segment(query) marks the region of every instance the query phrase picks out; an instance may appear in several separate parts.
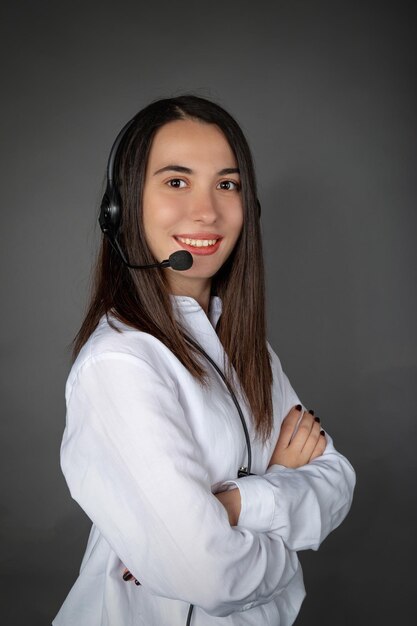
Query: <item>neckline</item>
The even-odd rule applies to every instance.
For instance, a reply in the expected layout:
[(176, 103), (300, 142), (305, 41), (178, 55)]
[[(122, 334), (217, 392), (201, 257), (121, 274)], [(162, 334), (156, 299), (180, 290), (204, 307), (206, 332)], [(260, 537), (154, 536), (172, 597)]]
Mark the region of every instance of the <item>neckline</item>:
[(176, 295), (170, 294), (171, 302), (174, 310), (179, 312), (184, 315), (196, 314), (198, 313), (206, 316), (215, 329), (222, 312), (222, 302), (219, 296), (213, 296), (210, 298), (210, 302), (208, 315), (204, 312), (200, 304), (193, 298), (189, 296)]

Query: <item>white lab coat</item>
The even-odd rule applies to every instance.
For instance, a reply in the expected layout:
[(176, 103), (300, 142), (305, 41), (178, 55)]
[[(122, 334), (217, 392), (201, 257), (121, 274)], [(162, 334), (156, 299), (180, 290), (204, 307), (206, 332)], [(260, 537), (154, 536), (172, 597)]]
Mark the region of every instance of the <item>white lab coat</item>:
[[(252, 472), (258, 475), (236, 479), (238, 468), (247, 464), (245, 437), (236, 408), (221, 379), (208, 363), (209, 385), (203, 388), (164, 345), (154, 337), (117, 323), (122, 332), (117, 332), (103, 319), (80, 353), (71, 370), (66, 387), (67, 419), (61, 450), (62, 469), (72, 495), (93, 522), (80, 574), (54, 621), (53, 626), (185, 626), (190, 602), (194, 604), (192, 626), (238, 625), (289, 626), (294, 622), (305, 594), (297, 550), (318, 547), (325, 537), (342, 522), (350, 507), (356, 477), (350, 463), (335, 450), (329, 436), (325, 454), (304, 467), (295, 470), (276, 465), (266, 470), (284, 417), (299, 400), (283, 372), (279, 360), (272, 350), (274, 431), (266, 447), (256, 440), (249, 409), (238, 393), (252, 443)], [(214, 329), (221, 312), (221, 301), (212, 298), (209, 319), (196, 301), (188, 297), (171, 296), (177, 319), (222, 369), (224, 351)], [(237, 527), (230, 527), (226, 511), (212, 493), (236, 485), (241, 489), (242, 507)], [(141, 587), (121, 579), (125, 565), (141, 583)]]

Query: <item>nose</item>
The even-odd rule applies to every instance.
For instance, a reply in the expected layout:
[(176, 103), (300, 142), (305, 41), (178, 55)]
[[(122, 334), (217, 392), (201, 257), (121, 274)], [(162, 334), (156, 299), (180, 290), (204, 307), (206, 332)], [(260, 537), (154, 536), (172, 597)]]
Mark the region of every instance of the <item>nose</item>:
[(201, 190), (195, 192), (191, 200), (190, 209), (190, 216), (193, 221), (208, 224), (213, 224), (217, 220), (218, 214), (216, 201), (210, 190)]

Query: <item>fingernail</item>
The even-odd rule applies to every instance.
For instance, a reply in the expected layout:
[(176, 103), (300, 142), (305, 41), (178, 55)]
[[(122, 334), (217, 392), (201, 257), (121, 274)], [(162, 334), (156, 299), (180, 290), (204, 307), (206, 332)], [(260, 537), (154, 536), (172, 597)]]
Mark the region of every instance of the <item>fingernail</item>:
[(142, 584), (136, 579), (135, 578), (135, 584), (138, 586)]
[(320, 423), (320, 419), (317, 415), (314, 419), (316, 422)]
[(130, 572), (126, 572), (123, 576), (123, 580), (126, 581), (128, 581), (132, 579), (133, 577), (131, 573)]
[(312, 415), (314, 415), (314, 410), (310, 409), (308, 412)]
[(320, 431), (320, 435), (325, 436), (325, 432), (326, 431), (322, 430)]
[(299, 411), (303, 410), (302, 409), (302, 406), (299, 404), (297, 404), (295, 408)]

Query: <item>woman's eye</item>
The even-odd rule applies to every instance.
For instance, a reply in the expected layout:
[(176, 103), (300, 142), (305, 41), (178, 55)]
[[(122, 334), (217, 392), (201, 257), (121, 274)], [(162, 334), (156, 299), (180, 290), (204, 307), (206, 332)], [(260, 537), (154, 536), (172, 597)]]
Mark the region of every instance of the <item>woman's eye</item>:
[(186, 184), (184, 180), (176, 178), (177, 179), (172, 179), (168, 181), (167, 180), (167, 184), (171, 187), (176, 188), (182, 188), (186, 186)]
[(225, 190), (236, 190), (236, 191), (240, 190), (240, 185), (238, 182), (234, 181), (221, 181), (218, 186), (220, 189)]

